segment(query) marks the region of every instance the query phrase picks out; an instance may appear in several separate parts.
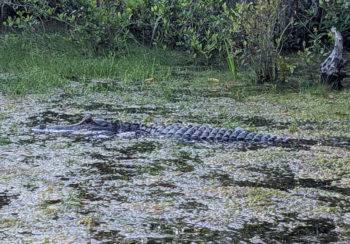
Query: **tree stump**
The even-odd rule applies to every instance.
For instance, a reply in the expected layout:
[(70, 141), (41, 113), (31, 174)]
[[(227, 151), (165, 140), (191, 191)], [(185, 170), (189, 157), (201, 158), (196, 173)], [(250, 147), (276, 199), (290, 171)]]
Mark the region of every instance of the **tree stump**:
[(331, 31), (335, 38), (335, 43), (334, 48), (331, 54), (327, 58), (320, 66), (321, 76), (321, 83), (326, 84), (335, 90), (340, 90), (344, 87), (340, 82), (346, 77), (346, 73), (340, 71), (344, 68), (347, 63), (347, 61), (343, 59), (343, 39), (339, 31), (337, 31), (335, 27), (331, 27)]

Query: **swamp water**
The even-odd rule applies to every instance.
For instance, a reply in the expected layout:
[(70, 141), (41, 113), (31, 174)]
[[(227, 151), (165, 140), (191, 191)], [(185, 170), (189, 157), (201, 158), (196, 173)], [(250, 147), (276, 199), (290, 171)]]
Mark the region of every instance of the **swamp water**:
[(323, 139), (318, 143), (296, 149), (241, 143), (226, 144), (214, 143), (188, 143), (157, 138), (120, 135), (113, 137), (87, 137), (75, 135), (35, 134), (30, 129), (39, 124), (65, 124), (78, 122), (87, 112), (97, 117), (135, 121), (167, 122), (181, 120), (185, 123), (208, 123), (219, 126), (227, 117), (232, 126), (240, 126), (261, 132), (277, 135), (287, 135), (290, 122), (282, 117), (273, 117), (271, 110), (283, 109), (275, 104), (265, 109), (266, 104), (251, 103), (240, 103), (225, 97), (198, 98), (195, 102), (187, 103), (185, 98), (166, 103), (151, 101), (138, 102), (144, 94), (120, 95), (94, 93), (79, 97), (63, 94), (44, 99), (29, 96), (17, 100), (0, 97), (0, 243), (162, 243), (166, 242), (275, 243), (315, 243), (350, 242), (350, 149), (348, 135), (312, 138), (314, 128), (320, 125), (315, 121), (307, 121), (299, 126), (306, 138)]

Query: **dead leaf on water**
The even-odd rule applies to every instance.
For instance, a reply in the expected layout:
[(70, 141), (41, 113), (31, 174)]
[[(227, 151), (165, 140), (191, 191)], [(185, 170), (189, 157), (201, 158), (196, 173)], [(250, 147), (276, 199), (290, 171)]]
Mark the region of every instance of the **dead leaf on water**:
[(159, 206), (155, 205), (157, 206), (154, 206), (154, 209), (158, 211), (162, 211), (165, 209), (163, 207)]
[(48, 199), (50, 200), (45, 200), (45, 204), (56, 204), (62, 202), (62, 199)]
[(208, 81), (218, 83), (220, 82), (220, 80), (215, 78), (208, 78)]
[(229, 79), (228, 81), (232, 83), (233, 83), (237, 81), (233, 78)]
[(146, 83), (150, 83), (155, 79), (153, 78), (148, 78), (144, 80)]

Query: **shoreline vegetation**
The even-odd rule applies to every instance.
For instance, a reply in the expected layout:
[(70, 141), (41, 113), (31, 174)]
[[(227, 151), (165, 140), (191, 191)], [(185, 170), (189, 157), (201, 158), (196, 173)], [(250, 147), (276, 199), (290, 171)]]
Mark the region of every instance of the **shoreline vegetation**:
[[(45, 90), (42, 80), (47, 78), (46, 84), (62, 86), (70, 77), (79, 79), (104, 78), (119, 79), (125, 82), (180, 79), (175, 75), (176, 69), (186, 75), (185, 69), (192, 71), (201, 70), (208, 73), (207, 79), (214, 83), (221, 81), (226, 88), (226, 81), (240, 82), (244, 85), (268, 83), (274, 90), (282, 88), (298, 90), (313, 89), (321, 80), (319, 76), (319, 65), (330, 54), (333, 41), (330, 28), (335, 27), (343, 37), (345, 47), (349, 48), (350, 19), (348, 15), (350, 4), (346, 1), (310, 3), (298, 0), (244, 1), (231, 2), (226, 0), (214, 1), (210, 0), (146, 1), (139, 0), (123, 1), (74, 1), (64, 0), (46, 1), (28, 0), (23, 3), (21, 1), (5, 2), (0, 5), (2, 27), (0, 31), (2, 54), (1, 72), (22, 70), (25, 75), (15, 77), (17, 81), (30, 77), (28, 82), (9, 82), (18, 85), (11, 93), (24, 93), (25, 84), (40, 92)], [(223, 75), (212, 76), (215, 71)], [(22, 61), (17, 65), (12, 63), (18, 60)]]

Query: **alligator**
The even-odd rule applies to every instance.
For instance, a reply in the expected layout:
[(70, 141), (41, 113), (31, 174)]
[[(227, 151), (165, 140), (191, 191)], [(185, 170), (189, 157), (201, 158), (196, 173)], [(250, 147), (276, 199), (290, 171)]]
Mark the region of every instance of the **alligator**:
[(199, 125), (193, 124), (185, 125), (181, 123), (159, 124), (154, 124), (148, 125), (141, 123), (135, 123), (119, 121), (109, 121), (104, 119), (92, 118), (90, 115), (85, 117), (82, 121), (76, 124), (68, 125), (40, 125), (34, 128), (33, 131), (39, 133), (52, 132), (71, 133), (75, 133), (87, 135), (105, 135), (109, 136), (125, 132), (133, 132), (147, 135), (177, 139), (178, 140), (199, 142), (200, 141), (230, 143), (228, 142), (239, 141), (254, 143), (262, 143), (272, 145), (288, 146), (293, 145), (294, 139), (286, 137), (286, 138), (259, 133), (251, 132), (239, 127), (232, 129), (228, 128), (214, 127), (207, 125)]

